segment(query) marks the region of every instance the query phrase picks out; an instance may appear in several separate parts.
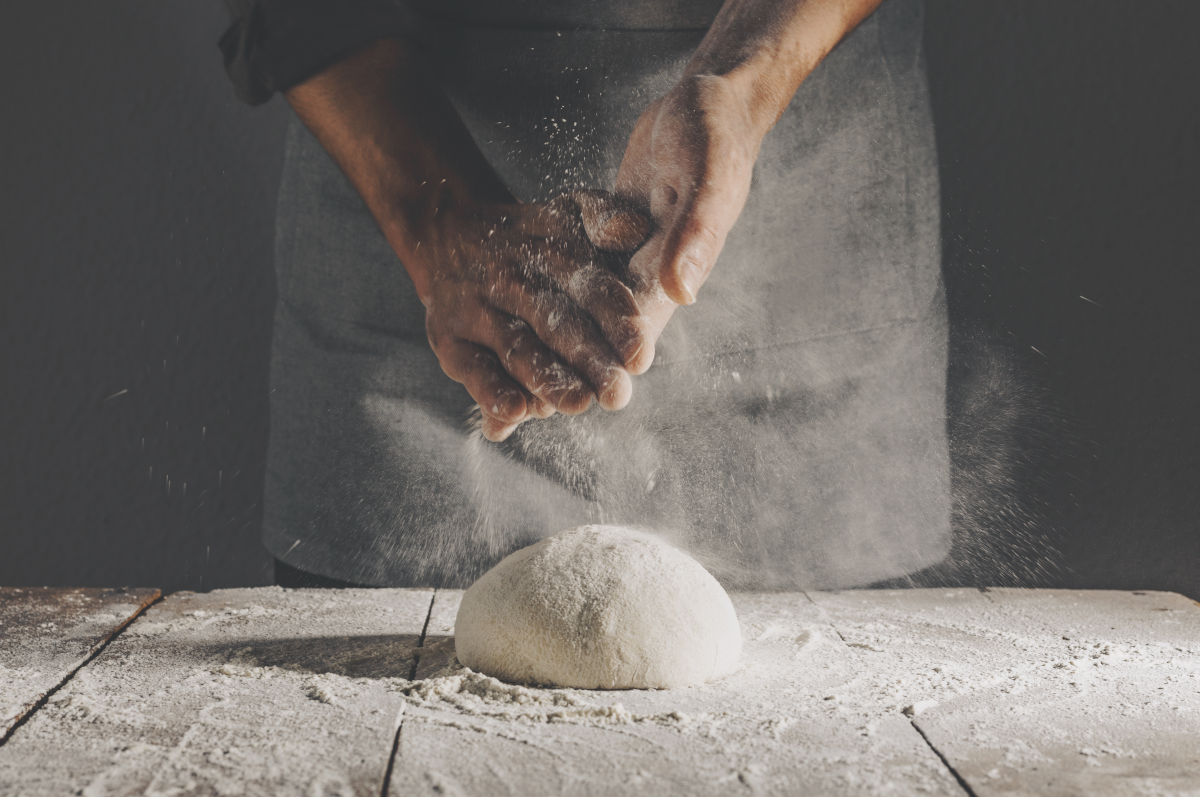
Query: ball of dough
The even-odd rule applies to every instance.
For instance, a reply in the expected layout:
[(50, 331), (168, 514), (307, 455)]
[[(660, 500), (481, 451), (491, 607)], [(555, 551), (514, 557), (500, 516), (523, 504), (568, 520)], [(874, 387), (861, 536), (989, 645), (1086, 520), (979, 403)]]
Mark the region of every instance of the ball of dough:
[(509, 682), (576, 688), (675, 688), (703, 683), (732, 672), (742, 649), (740, 629), (731, 601), (720, 585), (696, 560), (655, 535), (621, 527), (587, 526), (554, 535), (513, 553), (477, 580), (463, 595), (455, 625), (456, 655), (463, 665)]

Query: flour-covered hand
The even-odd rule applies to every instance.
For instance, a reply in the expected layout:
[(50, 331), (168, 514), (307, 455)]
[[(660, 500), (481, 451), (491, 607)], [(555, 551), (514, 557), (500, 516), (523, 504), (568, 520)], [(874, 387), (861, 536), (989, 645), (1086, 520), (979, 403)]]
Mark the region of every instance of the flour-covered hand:
[(649, 223), (641, 216), (598, 201), (595, 192), (561, 196), (548, 203), (488, 205), (437, 213), (423, 229), (419, 256), (427, 265), (416, 288), (425, 308), (428, 339), (446, 375), (463, 384), (481, 408), (484, 434), (494, 440), (504, 439), (524, 420), (560, 411), (573, 415), (587, 409), (594, 395), (604, 409), (616, 410), (628, 403), (632, 389), (625, 366), (646, 346), (640, 312), (629, 288), (605, 264), (605, 253), (588, 239), (588, 231), (611, 248), (634, 249), (645, 237)]
[[(677, 306), (691, 304), (714, 267), (726, 239), (747, 200), (753, 168), (764, 131), (752, 115), (743, 91), (721, 76), (701, 75), (685, 78), (672, 91), (655, 101), (640, 117), (631, 136), (617, 177), (617, 194), (648, 210), (655, 226), (652, 235), (630, 260), (636, 297), (647, 322), (651, 342), (655, 341)], [(649, 366), (652, 349), (631, 369), (636, 373)]]

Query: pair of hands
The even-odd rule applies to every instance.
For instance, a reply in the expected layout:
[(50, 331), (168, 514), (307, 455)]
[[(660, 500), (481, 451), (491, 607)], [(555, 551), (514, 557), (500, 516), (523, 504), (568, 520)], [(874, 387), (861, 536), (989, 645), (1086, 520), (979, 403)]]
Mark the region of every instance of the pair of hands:
[(493, 440), (504, 439), (527, 418), (584, 411), (595, 397), (604, 408), (621, 409), (632, 395), (631, 375), (645, 371), (653, 360), (655, 342), (678, 305), (694, 302), (746, 200), (759, 144), (789, 103), (798, 86), (832, 48), (879, 4), (879, 0), (725, 0), (675, 88), (646, 109), (632, 132), (613, 193), (584, 192), (539, 205), (518, 205), (482, 154), (428, 69), (419, 50), (400, 38), (381, 39), (358, 50), (285, 92), (289, 103), (350, 179), (403, 263), (426, 309), (429, 340), (446, 374), (464, 384), (483, 412), (483, 433)]
[(630, 376), (646, 372), (653, 360), (655, 342), (678, 305), (694, 303), (745, 203), (763, 130), (754, 120), (747, 97), (723, 77), (706, 75), (690, 77), (648, 107), (634, 127), (618, 175), (615, 192), (586, 191), (563, 195), (545, 204), (462, 204), (432, 216), (420, 239), (431, 267), (417, 290), (426, 309), (427, 338), (444, 372), (467, 389), (482, 411), (482, 433), (493, 442), (505, 439), (525, 420), (586, 411), (594, 397), (605, 410), (623, 409), (633, 393)]

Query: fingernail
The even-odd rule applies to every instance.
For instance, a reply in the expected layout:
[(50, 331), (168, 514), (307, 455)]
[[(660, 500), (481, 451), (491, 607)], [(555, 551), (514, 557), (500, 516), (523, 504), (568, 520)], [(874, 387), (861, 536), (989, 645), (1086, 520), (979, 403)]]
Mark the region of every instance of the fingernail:
[(641, 327), (627, 319), (621, 322), (619, 336), (621, 343), (619, 351), (626, 365), (633, 363), (645, 347), (645, 341)]
[(684, 305), (690, 305), (695, 302), (698, 291), (704, 280), (704, 274), (701, 264), (695, 256), (689, 255), (684, 257), (679, 266), (678, 273), (678, 282), (684, 296)]
[(629, 340), (625, 348), (625, 354), (624, 363), (627, 367), (636, 363), (638, 358), (644, 349), (644, 344), (639, 337)]
[(517, 416), (524, 404), (524, 398), (520, 393), (512, 390), (503, 390), (497, 394), (491, 411), (492, 415), (507, 420)]
[(555, 409), (560, 412), (566, 414), (570, 413), (569, 409), (577, 402), (583, 390), (576, 382), (572, 381), (570, 385), (556, 388), (550, 393), (549, 397)]
[(625, 407), (631, 398), (632, 386), (631, 382), (622, 370), (602, 392), (598, 400), (602, 408), (609, 411), (616, 411)]
[(581, 414), (589, 408), (594, 396), (590, 390), (583, 388), (577, 390), (565, 392), (557, 404), (559, 411), (569, 416), (575, 416)]
[(509, 424), (490, 418), (485, 418), (481, 427), (481, 432), (485, 438), (492, 442), (501, 442), (505, 440), (520, 426), (521, 422)]
[(544, 419), (552, 416), (555, 412), (555, 408), (551, 402), (533, 394), (531, 407), (527, 411), (534, 417), (540, 419)]

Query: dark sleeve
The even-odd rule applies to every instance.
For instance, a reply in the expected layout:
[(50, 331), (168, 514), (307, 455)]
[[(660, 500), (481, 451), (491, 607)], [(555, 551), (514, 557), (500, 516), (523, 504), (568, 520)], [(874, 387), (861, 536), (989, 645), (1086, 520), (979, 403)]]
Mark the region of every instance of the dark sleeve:
[(375, 40), (408, 35), (412, 29), (411, 15), (398, 0), (224, 0), (234, 21), (219, 40), (226, 70), (240, 100), (255, 105), (265, 102), (276, 92), (287, 90), (358, 48)]

